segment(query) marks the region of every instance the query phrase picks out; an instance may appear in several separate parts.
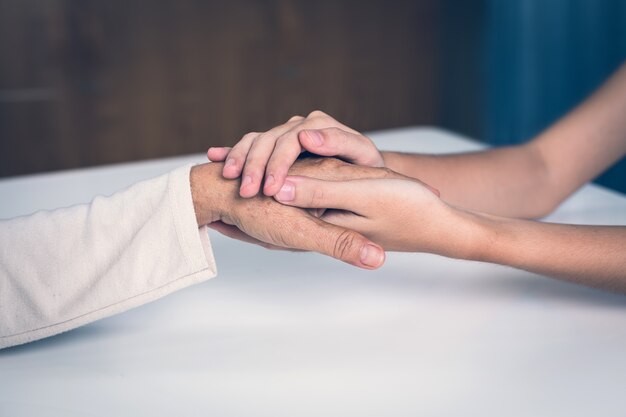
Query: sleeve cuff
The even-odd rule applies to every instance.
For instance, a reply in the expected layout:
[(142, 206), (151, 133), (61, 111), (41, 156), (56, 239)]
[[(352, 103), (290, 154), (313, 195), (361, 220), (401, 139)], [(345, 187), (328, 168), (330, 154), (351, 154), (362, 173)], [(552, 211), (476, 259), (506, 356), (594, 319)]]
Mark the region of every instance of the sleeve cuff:
[(208, 235), (208, 226), (197, 227), (196, 216), (191, 192), (190, 179), (190, 171), (193, 164), (189, 164), (172, 171), (169, 178), (169, 194), (172, 210), (172, 214), (174, 221), (180, 246), (182, 250), (191, 273), (209, 269), (216, 276), (217, 270), (210, 241)]

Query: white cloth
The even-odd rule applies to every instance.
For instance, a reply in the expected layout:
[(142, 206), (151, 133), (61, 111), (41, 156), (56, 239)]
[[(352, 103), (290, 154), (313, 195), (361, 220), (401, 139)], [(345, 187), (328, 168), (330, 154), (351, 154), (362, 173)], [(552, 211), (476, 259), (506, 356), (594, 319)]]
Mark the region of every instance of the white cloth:
[(36, 213), (29, 216), (0, 221), (0, 348), (24, 343), (63, 332), (85, 324), (135, 307), (216, 275), (216, 269), (206, 227), (197, 228), (189, 181), (190, 164), (162, 176), (136, 184), (110, 197), (97, 197), (89, 204)]

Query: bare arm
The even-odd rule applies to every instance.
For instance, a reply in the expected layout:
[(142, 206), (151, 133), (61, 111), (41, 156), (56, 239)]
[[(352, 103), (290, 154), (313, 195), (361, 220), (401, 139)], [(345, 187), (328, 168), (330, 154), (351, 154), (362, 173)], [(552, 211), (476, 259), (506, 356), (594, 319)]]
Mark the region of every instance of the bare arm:
[(421, 184), (413, 180), (391, 179), (370, 179), (346, 181), (323, 181), (302, 177), (287, 177), (287, 186), (274, 197), (284, 204), (309, 208), (336, 208), (325, 213), (321, 219), (339, 226), (355, 230), (381, 245), (387, 251), (427, 252), (455, 258), (481, 261), (506, 265), (569, 281), (606, 289), (626, 292), (626, 226), (585, 226), (544, 223), (537, 221), (505, 218), (457, 208), (446, 203)]
[(540, 155), (527, 146), (497, 148), (490, 150), (470, 153), (441, 155), (409, 154), (390, 152), (382, 152), (386, 166), (407, 176), (418, 178), (438, 189), (443, 199), (453, 205), (492, 214), (510, 217), (535, 218), (548, 214), (555, 207), (554, 198), (546, 184), (547, 169)]
[(442, 198), (454, 205), (508, 217), (541, 217), (549, 213), (568, 196), (582, 185), (594, 178), (626, 154), (626, 64), (624, 64), (605, 84), (586, 101), (545, 131), (525, 145), (508, 147), (473, 153), (437, 156), (388, 152), (382, 154), (386, 166), (405, 175), (418, 178), (440, 190)]
[(626, 226), (605, 226), (567, 225), (473, 214), (467, 221), (481, 228), (482, 240), (479, 251), (473, 255), (473, 259), (506, 265), (598, 288), (626, 292)]
[(314, 111), (306, 117), (295, 116), (286, 123), (267, 132), (247, 134), (234, 148), (211, 148), (208, 153), (210, 160), (227, 162), (223, 174), (229, 178), (243, 177), (241, 194), (244, 198), (256, 195), (264, 181), (263, 194), (274, 196), (282, 185), (290, 167), (303, 150), (322, 156), (337, 156), (352, 163), (376, 167), (385, 166), (404, 175), (419, 179), (440, 190), (442, 198), (454, 205), (487, 213), (509, 217), (534, 218), (548, 214), (573, 192), (621, 158), (626, 152), (626, 62), (595, 94), (544, 132), (526, 144), (464, 154), (440, 155), (407, 154), (392, 152), (380, 153), (370, 139), (347, 127), (322, 112)]

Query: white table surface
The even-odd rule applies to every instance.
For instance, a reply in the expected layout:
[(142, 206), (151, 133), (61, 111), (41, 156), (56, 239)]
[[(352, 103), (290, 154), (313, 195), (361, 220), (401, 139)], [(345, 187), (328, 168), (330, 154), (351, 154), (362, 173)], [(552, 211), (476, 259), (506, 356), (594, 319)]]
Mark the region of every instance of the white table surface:
[[(362, 271), (321, 255), (269, 251), (211, 234), (220, 276), (139, 308), (45, 340), (0, 351), (0, 416), (377, 416), (622, 416), (626, 414), (626, 297), (572, 285), (501, 266), (453, 260), (426, 254), (389, 254), (387, 263), (380, 271)], [(158, 175), (189, 161), (204, 161), (204, 155), (198, 155), (0, 180), (0, 218), (87, 201), (97, 194), (109, 194), (136, 181)], [(550, 217), (552, 221), (601, 224), (626, 224), (626, 197), (595, 186), (585, 186)], [(446, 152), (479, 149), (478, 144), (435, 128), (407, 128), (371, 134), (382, 149), (427, 152)]]

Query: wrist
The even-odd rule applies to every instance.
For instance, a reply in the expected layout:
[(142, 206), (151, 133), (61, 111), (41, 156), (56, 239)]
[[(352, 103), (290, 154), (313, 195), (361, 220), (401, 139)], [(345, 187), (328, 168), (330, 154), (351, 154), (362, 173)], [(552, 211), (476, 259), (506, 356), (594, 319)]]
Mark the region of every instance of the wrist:
[(190, 171), (190, 182), (193, 204), (197, 222), (199, 227), (215, 221), (221, 220), (227, 210), (226, 203), (227, 203), (228, 187), (232, 188), (237, 185), (230, 185), (235, 181), (229, 181), (224, 179), (221, 174), (223, 164), (219, 163), (207, 163), (193, 166)]
[(450, 207), (452, 220), (451, 225), (451, 244), (449, 248), (453, 253), (443, 255), (461, 259), (479, 261), (488, 261), (493, 251), (497, 235), (497, 219), (493, 216), (477, 212), (470, 211), (454, 207)]

